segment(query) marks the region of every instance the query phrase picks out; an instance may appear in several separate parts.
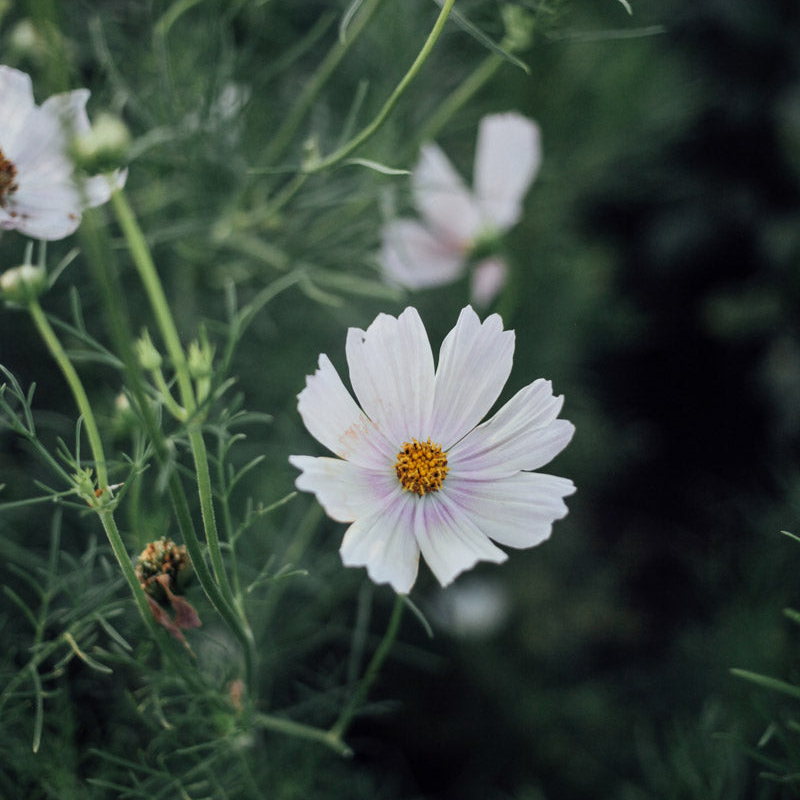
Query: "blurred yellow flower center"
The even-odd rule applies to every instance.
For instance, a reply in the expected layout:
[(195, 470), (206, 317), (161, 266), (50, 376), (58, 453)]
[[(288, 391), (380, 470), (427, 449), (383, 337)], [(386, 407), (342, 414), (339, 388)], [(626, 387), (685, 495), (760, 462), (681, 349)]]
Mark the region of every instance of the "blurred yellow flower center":
[(10, 160), (6, 158), (1, 148), (0, 150), (0, 206), (4, 206), (6, 202), (7, 197), (17, 189), (16, 179), (17, 171), (16, 167)]
[(415, 439), (404, 444), (398, 454), (395, 466), (396, 475), (404, 490), (413, 492), (420, 496), (440, 490), (448, 471), (447, 457), (439, 444), (433, 444), (429, 437), (426, 442), (420, 442)]

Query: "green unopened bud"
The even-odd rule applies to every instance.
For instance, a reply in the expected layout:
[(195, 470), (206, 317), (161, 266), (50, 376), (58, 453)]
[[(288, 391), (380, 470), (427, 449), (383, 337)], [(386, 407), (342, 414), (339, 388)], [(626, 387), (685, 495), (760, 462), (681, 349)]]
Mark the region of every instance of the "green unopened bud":
[(162, 358), (160, 354), (153, 344), (149, 334), (146, 329), (142, 335), (136, 342), (136, 351), (139, 362), (142, 368), (149, 372), (157, 370), (161, 367), (162, 362)]
[(40, 296), (49, 287), (45, 270), (41, 267), (30, 264), (24, 264), (6, 271), (0, 277), (0, 296), (9, 302), (21, 305), (26, 305)]
[(188, 358), (188, 365), (190, 374), (193, 379), (198, 380), (208, 378), (212, 373), (214, 349), (203, 336), (202, 344), (196, 340), (191, 343), (189, 347)]
[(506, 32), (503, 45), (512, 52), (523, 52), (530, 47), (533, 37), (535, 26), (535, 19), (533, 14), (525, 8), (515, 5), (506, 5), (501, 8), (501, 13)]
[(131, 142), (131, 137), (127, 127), (119, 118), (106, 112), (98, 114), (89, 132), (77, 137), (72, 144), (72, 154), (77, 166), (91, 174), (109, 172), (117, 168), (127, 160)]
[[(45, 60), (48, 54), (47, 45), (43, 37), (29, 18), (23, 18), (11, 28), (8, 37), (8, 51), (18, 58), (26, 58), (35, 63), (40, 64)], [(0, 1), (0, 17), (6, 8), (7, 4)]]

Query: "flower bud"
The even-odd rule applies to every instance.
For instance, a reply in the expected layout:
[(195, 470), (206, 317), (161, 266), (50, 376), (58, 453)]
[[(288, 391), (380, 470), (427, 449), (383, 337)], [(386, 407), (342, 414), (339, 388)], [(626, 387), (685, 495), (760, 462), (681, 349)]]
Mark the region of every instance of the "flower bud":
[(501, 13), (506, 32), (503, 45), (512, 52), (521, 52), (527, 50), (531, 44), (535, 27), (535, 19), (533, 14), (526, 9), (515, 5), (506, 5), (501, 8)]
[(45, 270), (41, 267), (30, 264), (23, 265), (10, 269), (0, 275), (0, 296), (7, 301), (15, 304), (26, 305), (40, 296), (49, 287)]
[(116, 169), (127, 160), (131, 142), (130, 132), (120, 118), (103, 111), (103, 113), (98, 114), (90, 131), (75, 138), (72, 143), (72, 155), (77, 166), (90, 174), (110, 172)]
[(162, 362), (162, 358), (160, 354), (153, 344), (148, 332), (145, 330), (142, 335), (136, 342), (136, 351), (139, 362), (142, 368), (149, 372), (157, 370), (161, 367)]

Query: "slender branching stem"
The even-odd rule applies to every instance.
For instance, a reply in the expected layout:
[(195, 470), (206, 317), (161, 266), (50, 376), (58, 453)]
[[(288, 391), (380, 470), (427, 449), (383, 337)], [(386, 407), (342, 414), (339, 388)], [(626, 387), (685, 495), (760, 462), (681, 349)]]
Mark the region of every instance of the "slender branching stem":
[(404, 606), (406, 601), (402, 595), (397, 595), (387, 629), (365, 672), (355, 689), (341, 711), (338, 718), (329, 731), (329, 735), (336, 741), (341, 741), (352, 719), (365, 700), (372, 685), (377, 677), (384, 662), (397, 636)]
[(441, 34), (456, 0), (445, 0), (436, 21), (423, 46), (412, 65), (395, 88), (374, 119), (357, 134), (346, 143), (328, 156), (324, 158), (305, 165), (304, 171), (312, 174), (331, 167), (340, 162), (377, 132), (411, 82), (419, 72)]
[(261, 164), (273, 165), (284, 153), (320, 92), (374, 14), (382, 0), (366, 0), (347, 30), (347, 35), (344, 41), (338, 40), (329, 51), (295, 102), (262, 155)]
[(104, 490), (108, 485), (107, 466), (101, 439), (93, 410), (80, 379), (40, 305), (37, 299), (32, 299), (28, 304), (28, 310), (41, 336), (69, 385), (83, 420), (95, 464), (98, 490)]

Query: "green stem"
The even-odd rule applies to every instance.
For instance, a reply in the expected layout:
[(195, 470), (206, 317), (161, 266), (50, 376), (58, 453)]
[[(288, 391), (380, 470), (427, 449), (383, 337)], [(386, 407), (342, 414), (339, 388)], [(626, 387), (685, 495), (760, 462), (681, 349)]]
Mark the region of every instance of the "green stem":
[(197, 477), (198, 492), (201, 506), (201, 510), (212, 566), (217, 580), (227, 601), (235, 606), (233, 594), (224, 565), (220, 546), (213, 501), (213, 493), (207, 452), (201, 427), (195, 423), (191, 423), (188, 427), (188, 434)]
[(146, 290), (169, 356), (175, 370), (182, 404), (190, 415), (195, 409), (196, 405), (189, 371), (184, 352), (174, 320), (148, 246), (129, 203), (121, 190), (112, 193), (111, 202), (126, 239), (135, 265)]
[(387, 629), (360, 682), (340, 713), (339, 717), (329, 731), (330, 736), (336, 741), (341, 740), (358, 708), (362, 705), (386, 658), (397, 635), (405, 601), (404, 596), (397, 595)]
[(95, 464), (97, 475), (97, 485), (99, 489), (105, 489), (108, 485), (107, 467), (101, 439), (93, 411), (85, 391), (78, 375), (45, 315), (38, 301), (34, 299), (28, 303), (28, 309), (39, 332), (69, 385), (84, 421), (84, 425), (87, 435)]
[(414, 138), (413, 145), (415, 151), (421, 143), (433, 140), (449, 119), (475, 95), (505, 61), (503, 57), (495, 53), (490, 53), (478, 66), (454, 91), (437, 106), (437, 110)]
[(262, 155), (261, 164), (272, 164), (285, 152), (301, 123), (321, 90), (374, 14), (382, 0), (367, 0), (360, 10), (357, 17), (349, 27), (346, 41), (339, 40), (329, 51), (313, 76), (308, 82)]
[[(147, 243), (130, 206), (121, 191), (115, 191), (112, 195), (112, 202), (155, 316), (170, 357), (174, 365), (182, 404), (190, 416), (196, 409), (195, 397), (188, 366), (175, 323)], [(235, 606), (233, 596), (224, 566), (214, 512), (213, 497), (207, 453), (200, 425), (196, 419), (188, 423), (188, 433), (198, 481), (198, 490), (205, 533), (214, 573), (227, 604)], [(190, 535), (194, 535), (193, 527)]]
[(419, 54), (405, 75), (390, 96), (373, 121), (348, 142), (324, 159), (312, 163), (305, 166), (303, 171), (312, 174), (327, 169), (345, 158), (357, 148), (375, 134), (394, 107), (408, 86), (418, 73), (432, 50), (442, 31), (456, 0), (445, 0), (438, 17)]
[(352, 756), (352, 751), (340, 738), (328, 731), (284, 718), (257, 712), (252, 719), (253, 723), (267, 730), (321, 743), (331, 748), (342, 756)]
[[(157, 421), (145, 391), (141, 369), (132, 346), (133, 337), (122, 297), (122, 291), (113, 268), (113, 255), (105, 254), (101, 239), (102, 233), (95, 224), (92, 210), (86, 214), (86, 224), (82, 226), (87, 252), (91, 253), (91, 259), (106, 302), (108, 323), (113, 340), (125, 366), (131, 394), (139, 410), (159, 464), (164, 468), (171, 461), (166, 438)], [(254, 639), (245, 619), (239, 617), (222, 595), (205, 562), (202, 547), (195, 531), (184, 489), (179, 476), (173, 469), (169, 475), (168, 489), (182, 539), (186, 545), (199, 583), (213, 606), (225, 621), (241, 644), (244, 653), (246, 681), (252, 696), (255, 658)]]

